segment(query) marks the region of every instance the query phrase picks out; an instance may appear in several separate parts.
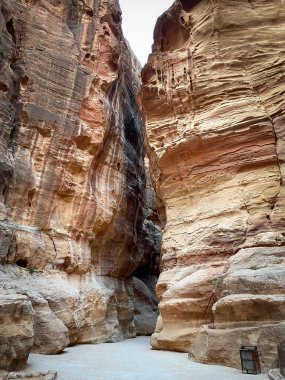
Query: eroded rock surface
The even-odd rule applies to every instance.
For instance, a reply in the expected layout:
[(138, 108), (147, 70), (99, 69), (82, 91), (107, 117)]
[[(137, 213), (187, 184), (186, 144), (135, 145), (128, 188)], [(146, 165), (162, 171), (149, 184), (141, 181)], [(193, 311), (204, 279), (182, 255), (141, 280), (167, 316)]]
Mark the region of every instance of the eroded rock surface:
[(33, 346), (34, 336), (34, 312), (31, 303), (26, 296), (18, 295), (12, 295), (6, 296), (0, 295), (0, 368), (9, 371), (23, 369), (27, 361), (30, 352)]
[[(152, 342), (153, 348), (186, 351), (191, 349), (194, 359), (210, 363), (221, 363), (239, 367), (239, 349), (241, 344), (257, 344), (262, 352), (262, 369), (277, 367), (277, 343), (284, 338), (285, 311), (284, 307), (285, 207), (284, 177), (285, 85), (284, 63), (285, 11), (284, 3), (278, 0), (230, 1), (226, 0), (206, 1), (177, 0), (170, 9), (161, 16), (156, 25), (153, 52), (143, 71), (143, 104), (147, 121), (147, 134), (152, 174), (159, 197), (160, 213), (165, 225), (163, 236), (161, 274), (157, 288), (160, 304), (160, 316)], [(277, 335), (273, 332), (275, 328), (279, 331)]]
[(30, 379), (37, 380), (55, 380), (57, 377), (57, 372), (49, 371), (47, 372), (31, 372), (33, 373), (16, 372), (4, 373), (2, 376), (0, 372), (0, 380), (4, 380), (19, 379), (26, 380)]
[(132, 276), (137, 267), (147, 264), (158, 254), (151, 234), (159, 232), (150, 219), (147, 198), (142, 122), (136, 99), (140, 84), (140, 67), (123, 36), (121, 28), (121, 12), (117, 1), (45, 0), (2, 0), (0, 15), (0, 113), (1, 126), (0, 147), (0, 294), (25, 294), (31, 300), (35, 314), (34, 351), (51, 354), (61, 352), (68, 344), (115, 341), (135, 336), (133, 290)]
[(274, 369), (269, 371), (268, 376), (270, 380), (283, 380), (284, 378), (280, 372), (280, 370), (278, 369)]

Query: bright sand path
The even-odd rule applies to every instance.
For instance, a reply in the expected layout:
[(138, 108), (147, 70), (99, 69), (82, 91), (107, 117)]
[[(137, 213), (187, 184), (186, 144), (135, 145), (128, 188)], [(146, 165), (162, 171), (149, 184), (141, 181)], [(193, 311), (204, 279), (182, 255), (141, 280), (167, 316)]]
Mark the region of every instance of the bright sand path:
[(150, 349), (148, 337), (138, 337), (138, 338), (124, 341), (119, 343), (94, 345), (80, 345), (68, 348), (61, 355), (51, 356), (35, 354), (31, 354), (28, 363), (27, 372), (38, 370), (54, 370), (58, 372), (57, 380), (243, 380), (268, 380), (268, 375), (247, 375), (243, 374), (238, 370), (225, 367), (205, 365), (193, 362), (187, 359), (187, 354), (165, 351), (155, 351)]

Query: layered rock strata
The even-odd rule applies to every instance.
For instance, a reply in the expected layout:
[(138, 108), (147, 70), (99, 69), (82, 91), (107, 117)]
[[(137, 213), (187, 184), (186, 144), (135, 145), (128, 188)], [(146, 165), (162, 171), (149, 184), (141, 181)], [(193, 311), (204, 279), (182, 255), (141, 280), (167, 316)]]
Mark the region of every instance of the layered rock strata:
[(160, 231), (149, 216), (151, 208), (147, 198), (142, 122), (136, 98), (140, 84), (139, 75), (140, 67), (123, 36), (121, 28), (121, 12), (117, 1), (101, 0), (1, 0), (0, 23), (0, 115), (1, 125), (0, 148), (0, 263), (0, 294), (25, 294), (31, 301), (34, 311), (34, 351), (50, 354), (61, 352), (68, 344), (111, 342), (135, 336), (133, 290), (133, 274), (136, 269), (154, 260), (160, 249), (152, 235)]
[(239, 349), (242, 344), (258, 345), (262, 352), (262, 369), (277, 367), (277, 342), (284, 340), (285, 238), (284, 156), (285, 106), (284, 100), (285, 82), (284, 66), (285, 10), (284, 2), (277, 0), (256, 0), (250, 1), (218, 0), (210, 1), (176, 0), (172, 7), (160, 17), (155, 28), (153, 51), (143, 71), (143, 105), (146, 117), (151, 170), (159, 198), (161, 219), (165, 221), (162, 250), (161, 274), (157, 288), (159, 299), (160, 316), (152, 342), (153, 348), (191, 351), (195, 360), (239, 367)]

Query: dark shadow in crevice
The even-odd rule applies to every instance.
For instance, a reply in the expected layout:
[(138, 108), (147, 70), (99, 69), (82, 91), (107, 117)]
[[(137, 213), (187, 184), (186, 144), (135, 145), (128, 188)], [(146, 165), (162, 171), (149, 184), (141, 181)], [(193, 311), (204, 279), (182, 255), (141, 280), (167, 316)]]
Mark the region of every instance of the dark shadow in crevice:
[(201, 0), (180, 0), (180, 2), (182, 6), (183, 10), (188, 11), (192, 10), (197, 4), (201, 2)]
[(16, 261), (16, 265), (22, 268), (27, 268), (28, 264), (28, 261), (24, 259), (20, 259)]
[(7, 22), (6, 23), (6, 28), (8, 32), (11, 36), (12, 37), (12, 41), (13, 41), (15, 45), (16, 43), (16, 36), (14, 27), (13, 22), (13, 18), (12, 18)]

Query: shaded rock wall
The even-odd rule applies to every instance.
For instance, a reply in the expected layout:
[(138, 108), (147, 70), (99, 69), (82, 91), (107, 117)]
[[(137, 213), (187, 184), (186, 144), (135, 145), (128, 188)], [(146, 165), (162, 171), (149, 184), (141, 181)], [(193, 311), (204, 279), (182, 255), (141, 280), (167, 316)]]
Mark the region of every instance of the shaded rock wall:
[(145, 265), (157, 255), (159, 247), (151, 236), (158, 231), (149, 217), (151, 206), (147, 199), (142, 122), (136, 98), (140, 85), (140, 67), (123, 36), (121, 28), (121, 12), (117, 1), (96, 0), (1, 0), (0, 23), (0, 116), (1, 124), (0, 147), (0, 263), (0, 294), (26, 294), (31, 301), (35, 312), (35, 327), (34, 350), (43, 353), (59, 353), (67, 344), (114, 341), (135, 336), (132, 274), (137, 267)]
[(143, 104), (147, 121), (147, 134), (152, 174), (160, 201), (160, 212), (165, 224), (163, 235), (161, 274), (157, 288), (159, 299), (160, 316), (152, 342), (153, 348), (188, 351), (192, 348), (192, 356), (199, 361), (239, 366), (239, 349), (241, 344), (256, 344), (262, 349), (262, 369), (277, 366), (277, 342), (284, 339), (285, 233), (284, 151), (285, 109), (284, 97), (285, 83), (284, 65), (285, 11), (284, 2), (279, 0), (230, 1), (226, 0), (205, 1), (177, 0), (170, 9), (160, 17), (155, 28), (153, 52), (143, 71)]
[(33, 345), (34, 329), (34, 312), (31, 303), (26, 296), (18, 295), (8, 295), (0, 298), (0, 345), (1, 349), (0, 364), (0, 368), (8, 371), (12, 369), (19, 370), (25, 365)]

